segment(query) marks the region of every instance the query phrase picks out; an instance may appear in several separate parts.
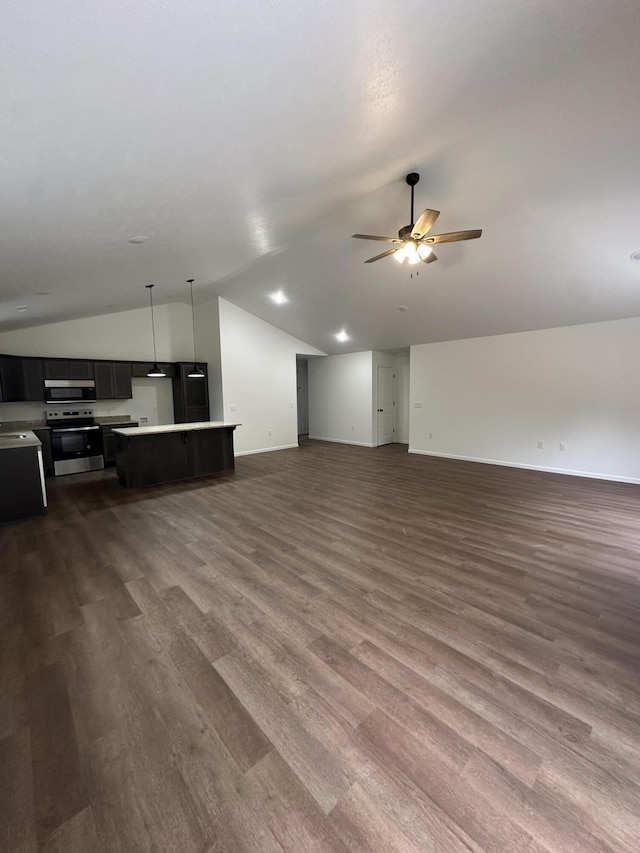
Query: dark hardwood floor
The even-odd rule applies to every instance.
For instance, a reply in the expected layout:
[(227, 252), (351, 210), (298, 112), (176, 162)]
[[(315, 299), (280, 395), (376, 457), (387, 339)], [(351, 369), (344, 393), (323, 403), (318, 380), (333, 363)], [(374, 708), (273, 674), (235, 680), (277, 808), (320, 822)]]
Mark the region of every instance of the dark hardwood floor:
[(51, 480), (48, 516), (0, 530), (0, 851), (67, 853), (152, 851), (230, 853), (331, 851), (473, 853), (607, 853), (640, 850), (640, 487), (408, 455), (402, 445), (373, 449), (306, 441), (300, 449), (238, 458), (235, 475), (128, 492), (118, 487), (113, 470)]

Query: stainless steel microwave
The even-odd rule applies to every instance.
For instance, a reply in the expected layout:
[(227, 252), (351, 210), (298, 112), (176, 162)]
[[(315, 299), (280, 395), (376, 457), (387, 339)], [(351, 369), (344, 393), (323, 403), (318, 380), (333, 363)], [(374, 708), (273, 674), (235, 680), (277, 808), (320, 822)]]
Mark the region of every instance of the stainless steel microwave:
[(44, 380), (45, 400), (47, 404), (72, 403), (87, 403), (96, 401), (96, 389), (94, 380)]

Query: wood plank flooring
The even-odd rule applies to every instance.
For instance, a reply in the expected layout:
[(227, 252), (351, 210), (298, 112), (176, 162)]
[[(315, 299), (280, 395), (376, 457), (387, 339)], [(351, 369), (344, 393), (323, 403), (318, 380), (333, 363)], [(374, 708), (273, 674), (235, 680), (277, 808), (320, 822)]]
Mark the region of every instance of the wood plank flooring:
[(121, 490), (112, 470), (51, 480), (48, 516), (0, 530), (0, 850), (9, 853), (99, 853), (149, 851), (220, 853), (335, 851), (373, 853), (609, 853), (640, 850), (640, 487), (410, 455), (399, 445), (373, 449), (306, 441), (299, 449), (239, 458), (235, 475), (140, 490)]

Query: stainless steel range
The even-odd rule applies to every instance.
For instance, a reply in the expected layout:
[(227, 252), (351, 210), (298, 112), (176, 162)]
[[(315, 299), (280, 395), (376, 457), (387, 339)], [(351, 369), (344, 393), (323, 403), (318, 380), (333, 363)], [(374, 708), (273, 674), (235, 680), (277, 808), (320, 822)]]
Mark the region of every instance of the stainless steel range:
[(93, 409), (78, 408), (46, 412), (47, 425), (51, 428), (51, 437), (55, 476), (103, 469), (104, 463), (100, 426), (95, 423)]

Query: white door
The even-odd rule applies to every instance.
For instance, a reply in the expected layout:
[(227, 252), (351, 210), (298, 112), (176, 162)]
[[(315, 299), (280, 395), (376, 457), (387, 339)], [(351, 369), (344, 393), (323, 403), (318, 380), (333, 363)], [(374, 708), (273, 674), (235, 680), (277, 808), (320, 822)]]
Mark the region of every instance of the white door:
[(395, 442), (395, 368), (378, 366), (377, 371), (377, 398), (378, 402), (377, 415), (377, 445), (383, 445)]

